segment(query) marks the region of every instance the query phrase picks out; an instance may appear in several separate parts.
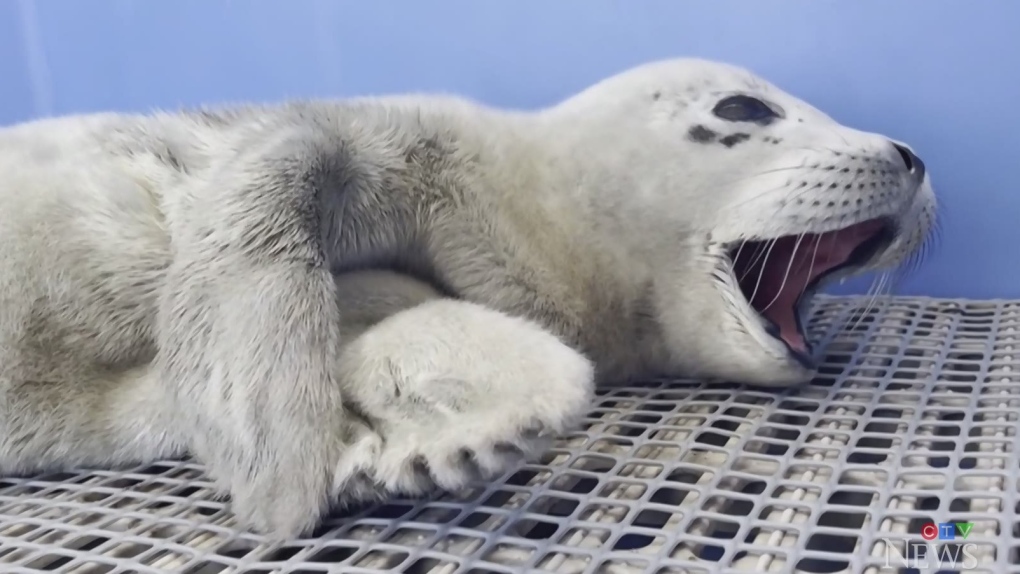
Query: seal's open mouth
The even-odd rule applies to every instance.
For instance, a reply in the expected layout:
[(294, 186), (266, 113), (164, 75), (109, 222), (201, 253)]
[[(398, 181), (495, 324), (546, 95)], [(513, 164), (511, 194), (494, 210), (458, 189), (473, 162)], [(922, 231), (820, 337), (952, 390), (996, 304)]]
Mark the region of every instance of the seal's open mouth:
[(834, 232), (787, 236), (765, 240), (743, 242), (733, 247), (729, 254), (734, 274), (741, 291), (751, 306), (764, 320), (769, 332), (788, 346), (793, 354), (802, 361), (810, 362), (811, 349), (805, 335), (800, 315), (804, 306), (823, 280), (841, 270), (864, 265), (893, 238), (893, 227), (887, 219), (878, 219), (862, 222)]

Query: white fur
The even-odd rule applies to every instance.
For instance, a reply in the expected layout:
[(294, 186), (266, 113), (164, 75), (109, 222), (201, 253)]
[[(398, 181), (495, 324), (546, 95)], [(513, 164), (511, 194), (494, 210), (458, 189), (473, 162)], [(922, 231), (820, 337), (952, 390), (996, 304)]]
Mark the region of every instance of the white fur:
[[(890, 267), (918, 248), (935, 223), (936, 200), (928, 176), (919, 188), (909, 185), (879, 192), (857, 188), (856, 170), (899, 161), (888, 137), (843, 126), (819, 110), (739, 67), (700, 60), (669, 60), (640, 66), (612, 77), (544, 112), (546, 144), (575, 189), (583, 189), (586, 209), (578, 214), (597, 223), (606, 249), (622, 249), (629, 273), (652, 278), (669, 348), (678, 352), (671, 369), (709, 378), (736, 379), (770, 386), (796, 384), (810, 378), (811, 373), (792, 360), (782, 343), (769, 335), (744, 302), (732, 303), (715, 282), (704, 280), (719, 270), (716, 256), (723, 246), (748, 238), (831, 231), (878, 216), (892, 216), (904, 225), (904, 233), (866, 269)], [(785, 119), (765, 129), (752, 125), (735, 125), (712, 116), (711, 109), (722, 97), (735, 94), (755, 95), (781, 108)], [(699, 124), (721, 134), (748, 133), (752, 139), (731, 148), (690, 143), (688, 129)], [(782, 142), (775, 145), (762, 141), (763, 133)], [(842, 189), (849, 181), (855, 184), (849, 191)]]
[[(568, 429), (590, 405), (594, 372), (590, 362), (534, 323), (464, 302), (437, 300), (406, 310), (385, 319), (347, 348), (341, 358), (341, 380), (351, 381), (350, 396), (370, 418), (380, 440), (372, 449), (375, 460), (353, 464), (343, 459), (341, 465), (369, 469), (370, 477), (394, 491), (413, 491), (421, 488), (410, 465), (419, 457), (431, 471), (434, 482), (445, 489), (458, 489), (479, 478), (493, 478), (528, 456), (538, 454), (553, 436)], [(474, 457), (474, 465), (464, 463), (467, 456)], [(347, 478), (339, 472), (336, 479), (342, 482)]]
[[(843, 126), (741, 68), (696, 60), (672, 60), (627, 71), (551, 108), (531, 113), (494, 110), (462, 99), (416, 96), (231, 108), (211, 113), (105, 114), (41, 120), (0, 129), (0, 394), (0, 473), (135, 462), (188, 454), (201, 460), (231, 499), (242, 524), (278, 537), (307, 532), (332, 505), (439, 487), (452, 488), (506, 471), (583, 414), (595, 383), (612, 384), (656, 374), (718, 378), (780, 386), (804, 382), (813, 375), (772, 338), (728, 281), (722, 253), (739, 239), (831, 230), (881, 215), (896, 218), (902, 233), (870, 266), (894, 266), (919, 247), (934, 222), (935, 201), (928, 180), (919, 185), (894, 169), (897, 154), (887, 139)], [(783, 120), (767, 127), (726, 123), (710, 114), (718, 98), (738, 92), (765, 98), (783, 110)], [(694, 126), (747, 138), (730, 147), (691, 140)], [(888, 175), (859, 172), (864, 157), (891, 170)]]

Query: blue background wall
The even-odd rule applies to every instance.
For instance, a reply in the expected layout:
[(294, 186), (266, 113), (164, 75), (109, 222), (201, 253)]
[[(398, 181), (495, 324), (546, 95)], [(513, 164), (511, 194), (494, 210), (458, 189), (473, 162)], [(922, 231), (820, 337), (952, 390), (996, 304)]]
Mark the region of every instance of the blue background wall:
[[(547, 104), (606, 75), (647, 60), (686, 54), (726, 60), (751, 68), (843, 122), (912, 143), (929, 166), (945, 207), (943, 242), (925, 266), (901, 285), (898, 292), (939, 296), (1020, 297), (1020, 192), (1015, 174), (1020, 164), (1020, 1), (1012, 0), (405, 0), (0, 0), (0, 124), (45, 115), (105, 109), (134, 110), (236, 100), (273, 100), (298, 96), (339, 96), (413, 90), (455, 91), (498, 105), (529, 107)], [(866, 284), (859, 281), (848, 288), (860, 291)]]

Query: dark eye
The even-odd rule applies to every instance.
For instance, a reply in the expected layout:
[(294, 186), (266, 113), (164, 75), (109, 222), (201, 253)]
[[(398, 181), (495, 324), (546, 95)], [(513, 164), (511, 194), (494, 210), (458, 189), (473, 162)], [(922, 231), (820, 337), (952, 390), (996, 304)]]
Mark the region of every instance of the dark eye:
[(736, 95), (725, 98), (717, 103), (712, 111), (716, 116), (727, 121), (767, 123), (779, 116), (770, 106), (759, 100), (750, 96)]

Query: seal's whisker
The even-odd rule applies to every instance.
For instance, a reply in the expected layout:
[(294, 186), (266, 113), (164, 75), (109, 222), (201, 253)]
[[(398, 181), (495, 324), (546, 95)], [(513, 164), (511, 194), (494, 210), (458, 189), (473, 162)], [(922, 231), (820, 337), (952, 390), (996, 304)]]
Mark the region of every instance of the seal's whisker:
[(788, 190), (789, 186), (789, 182), (784, 182), (784, 183), (776, 187), (756, 193), (752, 196), (741, 201), (733, 202), (731, 209), (743, 207), (750, 203), (760, 200), (766, 196), (779, 191)]
[(932, 220), (929, 231), (921, 238), (916, 248), (906, 256), (904, 260), (897, 270), (897, 277), (903, 278), (917, 271), (926, 262), (933, 252), (938, 246), (942, 238), (942, 233), (943, 229), (941, 220), (936, 218)]
[[(832, 133), (839, 137), (847, 148), (854, 147), (850, 143), (846, 138), (844, 134), (841, 133), (830, 125), (827, 129)], [(831, 151), (833, 150), (828, 150)]]
[(891, 276), (889, 290), (889, 295), (895, 294), (894, 293), (899, 290), (899, 286), (905, 275), (901, 272), (903, 268), (899, 268), (889, 276)]
[(810, 261), (808, 272), (805, 278), (805, 283), (803, 289), (807, 289), (810, 285), (811, 280), (818, 251), (822, 236), (820, 235), (816, 235), (815, 244)]
[[(734, 179), (724, 180), (725, 184), (730, 185), (747, 181), (755, 178), (780, 172), (804, 169), (809, 169), (805, 161), (797, 165), (791, 165), (769, 169), (754, 173)], [(808, 151), (822, 151), (815, 148), (794, 148), (797, 149), (802, 149)]]
[(853, 324), (848, 330), (852, 332), (856, 331), (860, 324), (865, 320), (877, 301), (880, 294), (888, 278), (888, 272), (880, 274), (874, 278), (865, 296), (867, 297), (867, 303), (863, 311), (857, 317)]
[[(767, 254), (768, 250), (770, 250), (772, 245), (778, 240), (776, 239), (770, 239), (763, 245), (756, 246), (755, 257), (750, 263), (745, 271), (737, 281), (742, 282), (747, 276), (761, 260), (763, 254)], [(764, 261), (762, 264), (762, 272), (764, 272)]]
[(908, 255), (904, 261), (897, 270), (899, 276), (905, 277), (919, 269), (921, 265), (925, 262), (930, 252), (931, 246), (931, 242), (925, 238), (916, 250)]
[[(838, 183), (848, 184), (844, 182), (859, 183), (859, 178), (855, 177), (844, 178), (834, 181), (830, 178), (820, 177), (811, 185), (797, 189), (790, 194), (785, 203), (788, 204), (799, 199), (805, 194), (817, 192), (820, 188)], [(760, 200), (774, 193), (782, 191), (789, 191), (794, 182), (786, 181), (781, 185), (756, 193), (751, 197), (734, 204), (737, 208), (752, 202)], [(799, 169), (815, 174), (820, 173), (824, 174), (828, 172), (814, 168), (818, 166), (808, 166), (806, 162), (798, 167), (789, 167), (763, 171), (735, 181), (738, 182), (777, 172)], [(815, 151), (828, 151), (832, 153), (836, 153), (833, 149), (826, 148)], [(780, 205), (776, 208), (777, 212), (781, 212), (784, 206)]]
[(795, 166), (789, 166), (770, 169), (755, 173), (733, 181), (735, 182), (746, 181), (745, 180), (785, 171), (789, 171), (806, 168), (806, 164), (803, 163)]
[[(786, 204), (789, 205), (790, 203), (802, 198), (806, 194), (816, 192), (821, 188), (827, 187), (827, 185), (831, 186), (835, 182), (830, 178), (820, 177), (813, 186), (811, 185), (793, 191), (786, 200)], [(786, 189), (785, 187), (777, 189), (772, 189), (764, 193), (773, 193), (781, 189)], [(777, 214), (785, 207), (781, 205), (777, 207)], [(763, 194), (760, 194), (753, 199), (759, 199)]]
[(796, 255), (800, 244), (803, 239), (805, 234), (801, 233), (797, 237), (794, 247), (790, 255), (789, 260), (780, 285), (771, 301), (758, 312), (763, 313), (769, 309), (779, 298), (785, 288), (788, 277), (796, 259)]
[(834, 249), (837, 239), (837, 235), (833, 234), (829, 236), (830, 245), (829, 246), (829, 250), (830, 250)]
[[(808, 193), (817, 192), (819, 188), (831, 182), (824, 178), (819, 178), (816, 183), (793, 191), (786, 200), (786, 205), (779, 205), (776, 209), (776, 214), (781, 213), (790, 203), (799, 199), (804, 195)], [(734, 207), (741, 207), (749, 203), (763, 199), (772, 194), (781, 191), (789, 192), (791, 181), (786, 181), (782, 185), (763, 191), (757, 193), (751, 197), (739, 202), (734, 203)]]
[(768, 258), (773, 248), (778, 241), (774, 239), (769, 242), (769, 246), (764, 259), (753, 291), (751, 296), (748, 300), (752, 305), (756, 298), (757, 293), (764, 275)]
[(744, 248), (748, 244), (745, 242), (740, 242), (740, 243), (736, 252), (732, 258), (731, 264), (736, 264), (740, 259), (741, 254)]
[(883, 272), (881, 281), (880, 288), (876, 290), (873, 300), (875, 305), (871, 308), (877, 307), (877, 305), (882, 299), (886, 299), (892, 295), (892, 289), (894, 282), (892, 279), (892, 274), (888, 272)]

